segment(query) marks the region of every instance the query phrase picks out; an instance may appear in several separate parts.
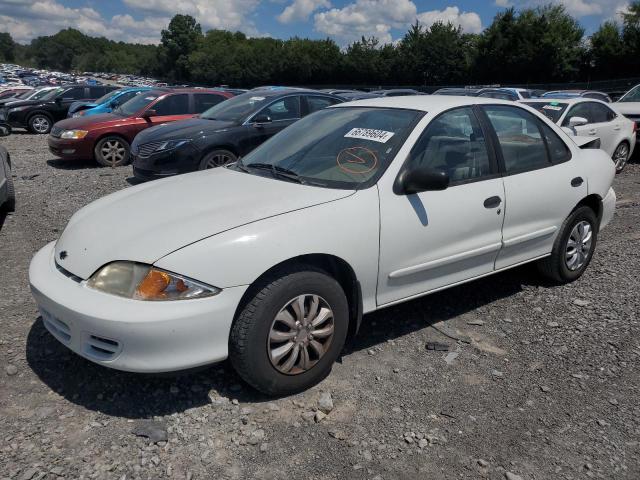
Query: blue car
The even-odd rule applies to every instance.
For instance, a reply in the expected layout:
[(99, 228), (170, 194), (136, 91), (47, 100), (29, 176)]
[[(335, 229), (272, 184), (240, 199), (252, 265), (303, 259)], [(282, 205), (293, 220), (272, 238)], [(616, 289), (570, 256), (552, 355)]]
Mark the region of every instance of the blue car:
[(124, 88), (112, 91), (92, 102), (73, 102), (70, 106), (68, 113), (68, 117), (78, 117), (112, 112), (116, 108), (141, 93), (152, 90), (152, 87), (133, 87), (129, 88)]

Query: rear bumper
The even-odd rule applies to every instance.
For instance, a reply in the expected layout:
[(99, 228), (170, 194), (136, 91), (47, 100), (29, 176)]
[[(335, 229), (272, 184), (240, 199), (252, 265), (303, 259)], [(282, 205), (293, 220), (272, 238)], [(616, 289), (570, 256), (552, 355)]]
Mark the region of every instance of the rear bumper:
[(614, 190), (611, 187), (602, 202), (602, 217), (600, 223), (600, 231), (604, 228), (610, 223), (614, 216), (616, 201), (616, 195)]
[(91, 142), (86, 139), (80, 140), (65, 140), (48, 135), (48, 141), (49, 151), (56, 156), (67, 159), (93, 159), (93, 150)]
[(224, 289), (216, 296), (208, 298), (167, 302), (151, 302), (127, 299), (103, 293), (87, 287), (83, 281), (66, 276), (56, 267), (54, 257), (54, 241), (39, 251), (32, 260), (29, 271), (31, 289), (43, 319), (44, 326), (61, 343), (79, 355), (91, 361), (114, 369), (136, 372), (159, 372), (176, 371), (224, 360), (228, 354), (228, 338), (235, 311), (247, 287), (243, 286)]

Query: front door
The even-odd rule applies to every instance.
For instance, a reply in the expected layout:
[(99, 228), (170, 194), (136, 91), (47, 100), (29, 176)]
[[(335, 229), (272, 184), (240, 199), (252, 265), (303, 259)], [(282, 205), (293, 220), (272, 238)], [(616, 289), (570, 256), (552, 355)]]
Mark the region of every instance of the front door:
[(505, 199), (502, 179), (498, 172), (496, 159), (487, 145), (487, 134), (481, 127), (474, 110), (469, 106), (445, 112), (430, 122), (410, 153), (406, 168), (428, 168), (448, 172), (451, 185), (445, 190), (406, 195), (398, 195), (382, 186), (386, 190), (380, 192), (380, 261), (377, 302), (381, 305), (434, 290), (492, 272), (497, 255), (501, 247)]
[(246, 122), (245, 126), (245, 134), (240, 142), (240, 155), (244, 156), (272, 136), (279, 132), (299, 119), (301, 115), (300, 100), (300, 95), (292, 95), (276, 100), (262, 109)]

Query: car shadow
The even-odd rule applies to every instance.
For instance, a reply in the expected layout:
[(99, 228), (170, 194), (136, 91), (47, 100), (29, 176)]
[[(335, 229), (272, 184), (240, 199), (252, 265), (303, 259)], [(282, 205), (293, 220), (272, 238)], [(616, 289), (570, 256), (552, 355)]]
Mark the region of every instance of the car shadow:
[(0, 230), (2, 230), (2, 228), (8, 215), (8, 213), (4, 211), (0, 210)]
[(126, 182), (133, 186), (140, 185), (144, 183), (147, 183), (143, 180), (139, 179), (134, 176), (132, 176), (125, 179)]
[[(261, 403), (273, 400), (243, 383), (228, 362), (183, 372), (151, 375), (130, 373), (113, 370), (93, 363), (73, 353), (56, 340), (44, 327), (42, 320), (39, 316), (29, 331), (26, 346), (26, 358), (31, 369), (45, 384), (68, 400), (87, 409), (113, 416), (136, 419), (167, 415), (211, 403), (209, 392), (215, 389), (214, 397), (222, 396), (248, 403)], [(523, 285), (545, 286), (529, 266), (515, 269), (365, 315), (358, 335), (347, 344), (342, 359), (357, 352), (428, 327), (482, 307), (488, 306), (499, 299), (511, 296), (522, 290)]]
[(64, 170), (92, 169), (103, 168), (99, 165), (92, 159), (72, 160), (68, 160), (56, 158), (57, 159), (51, 159), (46, 161), (47, 164), (52, 167), (57, 169)]

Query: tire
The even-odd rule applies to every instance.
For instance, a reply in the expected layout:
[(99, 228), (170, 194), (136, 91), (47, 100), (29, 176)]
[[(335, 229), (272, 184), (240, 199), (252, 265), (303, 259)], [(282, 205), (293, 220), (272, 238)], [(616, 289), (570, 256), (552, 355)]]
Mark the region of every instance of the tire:
[(126, 140), (119, 136), (112, 135), (103, 138), (98, 141), (94, 149), (94, 155), (95, 159), (100, 165), (114, 167), (125, 165), (130, 161), (130, 145)]
[[(339, 283), (326, 273), (311, 266), (304, 265), (283, 270), (252, 287), (248, 300), (238, 315), (231, 329), (229, 349), (231, 363), (240, 376), (249, 384), (263, 393), (276, 396), (289, 395), (308, 389), (323, 380), (330, 372), (333, 364), (340, 354), (346, 340), (349, 321), (349, 309), (345, 294)], [(296, 308), (299, 297), (304, 297), (305, 321), (312, 310), (319, 313), (311, 319), (320, 322), (315, 326), (291, 328), (278, 318), (283, 318), (290, 323), (298, 317)], [(278, 359), (279, 353), (284, 348), (288, 352)], [(318, 301), (315, 311), (311, 305), (317, 297)], [(296, 359), (290, 369), (291, 359), (296, 353)], [(325, 314), (328, 308), (333, 315)], [(315, 337), (308, 332), (317, 332)], [(276, 338), (282, 335), (288, 339)], [(327, 335), (331, 329), (332, 337)]]
[(53, 120), (48, 115), (40, 113), (36, 113), (29, 118), (27, 123), (28, 129), (31, 133), (40, 134), (48, 134), (51, 130), (53, 124)]
[(630, 156), (630, 147), (628, 142), (622, 141), (616, 148), (612, 157), (616, 168), (616, 173), (622, 172), (628, 161)]
[[(572, 282), (580, 277), (589, 265), (596, 247), (598, 232), (598, 221), (596, 215), (592, 209), (583, 205), (572, 212), (562, 225), (560, 232), (555, 241), (551, 255), (538, 262), (538, 268), (543, 275), (554, 282), (561, 284)], [(586, 240), (580, 240), (580, 225), (583, 226), (582, 233), (587, 231), (583, 228), (588, 224), (590, 231), (590, 240), (586, 248)], [(577, 245), (572, 249), (570, 241)], [(570, 255), (571, 251), (575, 253)]]
[(201, 161), (199, 165), (198, 170), (204, 170), (224, 166), (237, 161), (237, 156), (233, 153), (227, 150), (222, 149), (218, 149), (211, 152), (205, 155)]
[(8, 196), (6, 201), (0, 206), (0, 211), (11, 212), (15, 211), (16, 202), (15, 189), (10, 169), (7, 161), (0, 156), (0, 160), (4, 163), (3, 167), (6, 174), (6, 183)]

